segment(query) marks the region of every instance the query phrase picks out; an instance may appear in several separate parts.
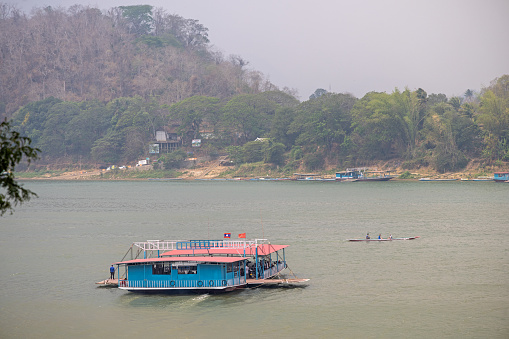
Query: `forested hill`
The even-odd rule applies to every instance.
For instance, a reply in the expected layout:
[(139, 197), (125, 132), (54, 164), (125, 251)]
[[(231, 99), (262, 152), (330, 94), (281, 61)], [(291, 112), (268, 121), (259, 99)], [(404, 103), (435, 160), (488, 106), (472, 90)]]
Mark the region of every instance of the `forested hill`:
[[(391, 161), (407, 169), (429, 166), (441, 172), (462, 170), (473, 158), (481, 164), (497, 164), (503, 168), (509, 160), (509, 75), (501, 75), (479, 91), (467, 89), (461, 97), (447, 98), (445, 94), (427, 93), (424, 88), (395, 90), (391, 93), (370, 92), (360, 99), (348, 93), (330, 93), (320, 88), (306, 101), (301, 102), (287, 89), (282, 91), (266, 80), (260, 72), (248, 69), (246, 61), (237, 56), (224, 57), (209, 46), (207, 29), (196, 20), (183, 18), (149, 6), (121, 6), (104, 13), (97, 9), (77, 5), (67, 9), (41, 8), (28, 16), (6, 5), (0, 5), (0, 114), (10, 119), (13, 128), (31, 139), (34, 146), (43, 150), (38, 164), (46, 165), (87, 163), (97, 165), (125, 165), (150, 156), (168, 169), (190, 152), (200, 155), (228, 154), (235, 164), (259, 163), (291, 173), (296, 170), (331, 170), (354, 166), (365, 166), (377, 161)], [(154, 143), (157, 131), (165, 131), (182, 140), (182, 149), (168, 154), (149, 154), (149, 146)], [(190, 147), (193, 139), (203, 139), (200, 149)]]
[(20, 107), (31, 102), (53, 97), (68, 101), (97, 100), (105, 102), (122, 97), (140, 96), (145, 99), (154, 98), (161, 104), (170, 104), (194, 95), (205, 95), (224, 99), (240, 93), (256, 93), (269, 89), (276, 89), (259, 72), (246, 69), (247, 62), (238, 56), (225, 56), (209, 47), (208, 30), (197, 20), (185, 18), (148, 5), (115, 7), (104, 13), (96, 8), (75, 5), (67, 9), (47, 7), (36, 9), (30, 16), (9, 5), (0, 2), (0, 117), (9, 116)]

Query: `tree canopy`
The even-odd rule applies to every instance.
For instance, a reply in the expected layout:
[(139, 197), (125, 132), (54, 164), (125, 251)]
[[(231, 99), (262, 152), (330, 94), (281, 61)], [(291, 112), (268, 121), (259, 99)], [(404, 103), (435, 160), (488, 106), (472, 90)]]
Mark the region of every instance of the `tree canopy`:
[(15, 206), (24, 202), (29, 201), (31, 197), (38, 196), (33, 192), (24, 188), (15, 180), (14, 174), (15, 166), (24, 159), (29, 163), (33, 160), (37, 160), (39, 149), (31, 147), (31, 142), (30, 138), (22, 136), (10, 126), (9, 122), (3, 121), (0, 125), (0, 212), (0, 216), (4, 214), (8, 211), (13, 212)]

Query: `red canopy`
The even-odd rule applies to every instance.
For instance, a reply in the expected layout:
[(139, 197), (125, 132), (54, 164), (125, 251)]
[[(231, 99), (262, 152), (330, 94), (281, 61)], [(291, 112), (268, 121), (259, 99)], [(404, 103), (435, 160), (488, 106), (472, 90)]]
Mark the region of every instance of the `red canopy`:
[(261, 245), (248, 247), (244, 249), (245, 248), (221, 248), (199, 249), (172, 250), (164, 253), (160, 256), (194, 255), (202, 255), (206, 254), (211, 255), (237, 255), (244, 256), (244, 254), (250, 257), (256, 255), (256, 248), (258, 248), (258, 255), (267, 255), (273, 253), (289, 246), (290, 245), (279, 245), (263, 244)]

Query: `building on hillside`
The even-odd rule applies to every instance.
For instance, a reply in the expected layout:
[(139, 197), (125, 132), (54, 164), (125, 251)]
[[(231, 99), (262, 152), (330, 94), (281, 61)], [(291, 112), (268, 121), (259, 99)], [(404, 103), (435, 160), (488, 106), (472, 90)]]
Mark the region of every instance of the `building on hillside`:
[(150, 145), (150, 149), (149, 153), (154, 154), (160, 154), (169, 153), (178, 149), (182, 146), (182, 138), (176, 133), (168, 132), (164, 130), (160, 131), (156, 131), (155, 141)]

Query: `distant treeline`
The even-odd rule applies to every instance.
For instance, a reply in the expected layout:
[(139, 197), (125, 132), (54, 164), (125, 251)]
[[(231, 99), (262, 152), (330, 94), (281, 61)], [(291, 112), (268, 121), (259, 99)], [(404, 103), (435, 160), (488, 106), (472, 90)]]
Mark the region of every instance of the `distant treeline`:
[(43, 160), (52, 161), (67, 159), (71, 162), (84, 161), (108, 164), (125, 164), (147, 155), (149, 143), (153, 142), (156, 131), (171, 128), (182, 137), (185, 146), (190, 148), (192, 139), (206, 137), (199, 152), (213, 155), (227, 151), (236, 164), (261, 161), (296, 169), (303, 165), (310, 170), (322, 169), (327, 166), (351, 166), (379, 160), (400, 159), (406, 169), (429, 165), (442, 172), (458, 170), (466, 166), (470, 158), (481, 158), (488, 163), (509, 160), (509, 75), (503, 75), (476, 96), (469, 90), (464, 98), (454, 97), (449, 99), (443, 94), (427, 94), (423, 89), (396, 91), (390, 94), (371, 92), (359, 99), (349, 94), (337, 94), (318, 89), (308, 101), (300, 102), (290, 95), (280, 91), (274, 91), (237, 95), (228, 100), (207, 96), (193, 96), (171, 105), (160, 105), (154, 100), (147, 100), (141, 97), (120, 98), (104, 103), (97, 101), (70, 102), (52, 98), (27, 104), (12, 116), (13, 127), (33, 140), (34, 145), (42, 149)]
[[(509, 75), (503, 75), (478, 92), (467, 90), (463, 96), (448, 98), (443, 94), (428, 94), (422, 89), (385, 93), (369, 92), (361, 100), (349, 94), (330, 93), (320, 88), (306, 101), (300, 102), (288, 89), (280, 90), (265, 80), (259, 72), (246, 70), (246, 61), (239, 57), (224, 58), (209, 47), (206, 28), (194, 20), (166, 14), (163, 10), (145, 6), (117, 7), (104, 14), (96, 9), (77, 5), (66, 10), (47, 8), (36, 10), (30, 18), (6, 5), (0, 5), (0, 51), (2, 60), (0, 74), (0, 112), (11, 120), (14, 128), (32, 139), (33, 145), (42, 149), (42, 163), (69, 163), (128, 164), (146, 156), (158, 130), (175, 131), (190, 149), (192, 139), (203, 138), (199, 152), (212, 155), (227, 152), (235, 163), (264, 162), (282, 166), (289, 170), (304, 167), (310, 170), (361, 165), (374, 161), (398, 159), (407, 169), (430, 165), (442, 172), (459, 170), (475, 157), (489, 163), (509, 160)], [(171, 165), (172, 156), (166, 156), (165, 162)]]

